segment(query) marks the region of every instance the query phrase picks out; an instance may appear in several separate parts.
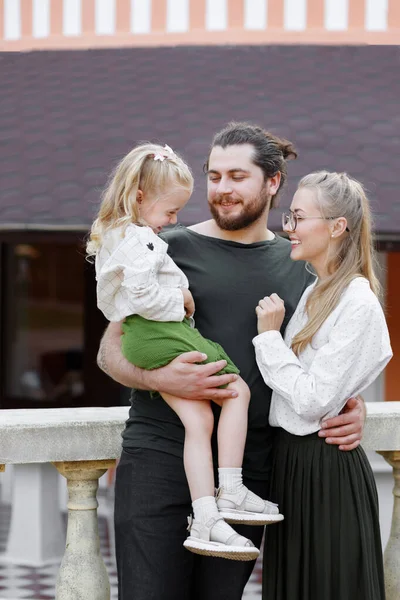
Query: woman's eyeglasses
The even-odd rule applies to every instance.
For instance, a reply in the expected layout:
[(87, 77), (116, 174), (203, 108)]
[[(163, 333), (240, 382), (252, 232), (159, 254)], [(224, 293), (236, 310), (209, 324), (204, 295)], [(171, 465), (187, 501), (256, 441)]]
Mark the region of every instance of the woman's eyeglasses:
[[(302, 216), (304, 215), (299, 216), (293, 212), (284, 212), (282, 215), (282, 226), (283, 228), (287, 227), (290, 231), (294, 232), (298, 226), (298, 222), (305, 219), (318, 219), (329, 220), (334, 219), (340, 217), (334, 217), (312, 216)], [(348, 233), (350, 231), (348, 227), (345, 228)]]

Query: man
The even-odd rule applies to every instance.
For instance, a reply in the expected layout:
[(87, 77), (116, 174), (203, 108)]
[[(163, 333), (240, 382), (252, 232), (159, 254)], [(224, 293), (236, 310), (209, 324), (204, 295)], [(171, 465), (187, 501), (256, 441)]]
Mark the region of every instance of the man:
[[(215, 136), (206, 166), (208, 181), (208, 199), (212, 219), (189, 228), (180, 228), (165, 235), (171, 256), (188, 277), (196, 308), (196, 325), (203, 335), (221, 344), (238, 367), (251, 390), (247, 439), (243, 466), (244, 484), (261, 497), (267, 498), (273, 429), (267, 425), (271, 390), (265, 386), (255, 361), (252, 339), (257, 333), (255, 309), (260, 299), (275, 292), (285, 301), (286, 313), (285, 328), (305, 288), (313, 281), (304, 264), (290, 261), (290, 244), (267, 229), (268, 214), (286, 178), (286, 159), (297, 155), (290, 143), (279, 139), (257, 127), (239, 123), (230, 125)], [(123, 436), (123, 452), (117, 472), (115, 518), (120, 600), (239, 600), (254, 564), (194, 555), (184, 549), (186, 517), (191, 511), (191, 503), (182, 460), (184, 430), (178, 418), (162, 399), (142, 390), (160, 390), (180, 397), (203, 400), (228, 398), (232, 391), (218, 387), (234, 380), (234, 375), (216, 375), (225, 362), (199, 365), (204, 357), (195, 352), (182, 355), (164, 368), (153, 371), (141, 371), (123, 359), (120, 349), (120, 326), (111, 323), (103, 339), (99, 354), (99, 366), (120, 383), (134, 388), (130, 413)], [(321, 436), (328, 434), (327, 442), (338, 444), (343, 451), (357, 446), (361, 437), (364, 414), (362, 400), (351, 399), (342, 415), (329, 421)], [(238, 532), (260, 546), (263, 531), (261, 527), (237, 526)], [(216, 422), (219, 409), (215, 406)]]

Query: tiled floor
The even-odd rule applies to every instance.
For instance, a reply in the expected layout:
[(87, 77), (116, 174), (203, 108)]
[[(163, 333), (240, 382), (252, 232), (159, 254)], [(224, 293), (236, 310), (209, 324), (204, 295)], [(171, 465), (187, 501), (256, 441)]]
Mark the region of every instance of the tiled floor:
[[(39, 569), (14, 565), (6, 566), (0, 564), (0, 600), (17, 600), (22, 599), (45, 600), (54, 600), (55, 594), (55, 585), (58, 566), (50, 566)], [(104, 516), (99, 516), (99, 532), (101, 543), (101, 551), (109, 574), (111, 587), (111, 600), (117, 600), (117, 581), (115, 564), (110, 546), (109, 523), (108, 515), (101, 503), (102, 508), (101, 512)], [(243, 596), (243, 600), (261, 600), (261, 566), (258, 562)], [(10, 516), (10, 507), (0, 504), (0, 552), (4, 552), (7, 538)]]

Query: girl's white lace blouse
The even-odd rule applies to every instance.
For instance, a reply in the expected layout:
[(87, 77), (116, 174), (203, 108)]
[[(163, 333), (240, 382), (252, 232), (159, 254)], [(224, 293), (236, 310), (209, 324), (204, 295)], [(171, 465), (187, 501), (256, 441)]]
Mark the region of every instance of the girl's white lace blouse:
[(253, 339), (257, 362), (265, 383), (273, 389), (269, 421), (271, 425), (283, 428), (293, 434), (302, 436), (318, 431), (321, 427), (321, 419), (338, 415), (348, 399), (362, 392), (382, 371), (392, 356), (389, 336), (385, 319), (380, 303), (365, 278), (359, 277), (351, 282), (344, 292), (338, 305), (323, 324), (310, 345), (297, 357), (290, 348), (293, 337), (304, 327), (308, 320), (305, 311), (306, 300), (315, 284), (306, 289), (293, 316), (288, 325), (283, 339), (278, 331), (264, 332)]
[(126, 229), (124, 237), (121, 228), (116, 228), (107, 232), (95, 261), (97, 285), (97, 304), (109, 321), (120, 321), (130, 315), (136, 314), (150, 320), (161, 321), (182, 321), (185, 315), (183, 295), (180, 288), (188, 288), (188, 281), (185, 275), (178, 267), (167, 253), (168, 245), (149, 228), (131, 224)]

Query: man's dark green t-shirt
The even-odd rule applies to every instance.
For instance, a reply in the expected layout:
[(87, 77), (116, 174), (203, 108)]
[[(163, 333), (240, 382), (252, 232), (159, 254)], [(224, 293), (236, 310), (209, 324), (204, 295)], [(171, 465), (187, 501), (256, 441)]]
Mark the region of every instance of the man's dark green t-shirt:
[[(273, 432), (268, 422), (271, 394), (271, 390), (265, 384), (257, 367), (252, 339), (257, 335), (257, 321), (255, 309), (261, 298), (276, 293), (284, 300), (286, 311), (282, 334), (305, 289), (314, 279), (307, 271), (303, 262), (293, 262), (290, 258), (290, 243), (277, 235), (274, 240), (248, 244), (222, 240), (202, 235), (183, 227), (179, 227), (165, 234), (164, 238), (169, 245), (169, 254), (187, 276), (196, 307), (195, 316), (196, 326), (203, 336), (219, 343), (238, 367), (251, 392), (251, 399), (249, 408), (248, 431), (243, 464), (243, 475), (255, 479), (268, 479), (270, 467), (270, 454)], [(160, 451), (183, 457), (184, 430), (180, 420), (162, 398), (140, 390), (133, 390), (129, 417), (123, 435), (123, 447), (127, 449), (141, 447)], [(220, 408), (213, 403), (214, 414), (217, 418)], [(213, 442), (215, 448), (215, 434)]]

